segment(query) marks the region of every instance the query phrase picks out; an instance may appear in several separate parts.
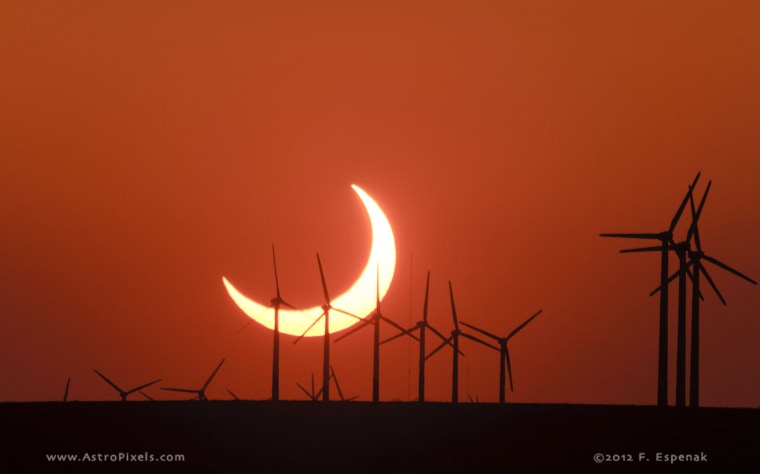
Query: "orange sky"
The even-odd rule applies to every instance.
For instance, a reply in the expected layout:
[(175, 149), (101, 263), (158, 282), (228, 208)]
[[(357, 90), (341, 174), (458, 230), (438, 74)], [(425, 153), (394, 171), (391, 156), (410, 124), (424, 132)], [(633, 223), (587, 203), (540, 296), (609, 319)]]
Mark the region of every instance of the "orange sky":
[[(226, 387), (245, 398), (266, 399), (270, 394), (271, 332), (255, 324), (236, 335), (247, 319), (225, 293), (222, 274), (257, 301), (268, 301), (274, 290), (269, 245), (276, 244), (283, 296), (300, 307), (322, 304), (315, 252), (320, 251), (332, 293), (345, 291), (363, 268), (370, 243), (368, 219), (349, 184), (361, 185), (382, 206), (395, 231), (398, 255), (397, 275), (384, 302), (384, 313), (406, 327), (420, 318), (426, 270), (432, 271), (430, 322), (445, 334), (452, 328), (446, 281), (452, 280), (460, 319), (504, 335), (541, 307), (545, 312), (510, 343), (516, 389), (508, 401), (655, 404), (659, 300), (646, 296), (658, 283), (658, 255), (620, 255), (616, 250), (638, 244), (598, 238), (600, 232), (663, 231), (697, 171), (702, 172), (698, 195), (714, 180), (699, 229), (705, 251), (759, 280), (760, 256), (754, 249), (759, 221), (760, 121), (760, 6), (755, 2), (466, 2), (271, 2), (146, 2), (141, 6), (94, 2), (4, 2), (0, 7), (0, 209), (3, 221), (0, 237), (0, 401), (59, 399), (70, 375), (74, 400), (114, 399), (116, 394), (91, 372), (94, 366), (128, 389), (161, 376), (166, 386), (199, 386), (223, 356), (228, 358), (207, 396), (227, 399)], [(760, 400), (759, 289), (717, 269), (711, 272), (729, 304), (724, 308), (708, 290), (702, 312), (702, 404), (724, 406), (757, 406)], [(334, 346), (333, 363), (345, 393), (371, 398), (371, 331), (367, 330)], [(464, 340), (460, 394), (494, 402), (498, 393), (498, 355)], [(416, 345), (398, 341), (383, 347), (382, 399), (416, 397)], [(312, 338), (293, 346), (283, 337), (282, 397), (303, 398), (296, 384), (321, 373), (321, 340)], [(450, 395), (450, 351), (429, 364), (427, 398), (446, 401)], [(671, 371), (674, 375), (675, 305), (671, 312)], [(173, 396), (151, 387), (154, 396)]]

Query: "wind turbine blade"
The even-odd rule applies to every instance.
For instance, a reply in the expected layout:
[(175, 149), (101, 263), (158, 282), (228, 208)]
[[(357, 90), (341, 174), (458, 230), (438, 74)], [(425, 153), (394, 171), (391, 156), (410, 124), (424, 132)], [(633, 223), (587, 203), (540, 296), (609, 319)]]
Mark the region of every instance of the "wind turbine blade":
[(427, 272), (426, 286), (424, 303), (423, 310), (423, 322), (427, 323), (428, 303), (429, 289), (430, 275), (430, 271)]
[(359, 316), (344, 310), (338, 308), (330, 307), (331, 310), (347, 315), (359, 320), (360, 321), (365, 321), (365, 319)]
[(705, 276), (708, 282), (724, 306), (727, 305), (725, 300), (715, 284), (708, 271), (704, 266), (700, 264), (701, 273)]
[(623, 238), (646, 239), (660, 239), (662, 234), (648, 233), (601, 233), (600, 236), (603, 237)]
[[(397, 329), (402, 332), (405, 332), (404, 328), (392, 320), (381, 315), (379, 315), (379, 318), (389, 324), (393, 326)], [(408, 335), (414, 339), (418, 341), (420, 340), (415, 336), (413, 334), (409, 333)]]
[(452, 315), (455, 329), (459, 329), (458, 320), (457, 318), (455, 305), (454, 300), (453, 291), (451, 281), (449, 281), (450, 296), (452, 309)]
[(698, 173), (696, 177), (691, 186), (690, 185), (686, 195), (682, 201), (677, 211), (672, 220), (668, 231), (672, 234), (685, 207), (699, 178), (702, 173)]
[(365, 320), (360, 324), (356, 325), (349, 331), (343, 334), (334, 340), (336, 343), (345, 338), (371, 324), (369, 321)]
[(142, 391), (139, 392), (139, 393), (148, 400), (151, 401), (155, 401), (155, 400), (144, 392)]
[(173, 391), (185, 393), (197, 393), (200, 391), (196, 390), (179, 388), (162, 387), (159, 389), (169, 391)]
[(338, 391), (339, 397), (341, 401), (345, 401), (345, 400), (336, 375), (332, 366), (331, 364), (330, 366), (330, 370), (332, 377), (334, 380)]
[(305, 388), (300, 384), (301, 383), (296, 382), (296, 385), (306, 394), (309, 399), (314, 400), (314, 398), (312, 394)]
[(314, 320), (310, 326), (306, 329), (302, 335), (295, 339), (293, 343), (294, 345), (304, 337), (325, 315), (325, 313), (322, 313), (318, 318)]
[[(415, 326), (413, 327), (405, 330), (400, 333), (399, 333), (380, 342), (380, 344), (384, 344), (400, 337), (406, 335), (410, 335), (411, 337), (411, 333), (419, 327)], [(417, 339), (416, 336), (415, 339)]]
[[(650, 247), (638, 248), (625, 249), (618, 251), (621, 253), (632, 253), (647, 252), (660, 251), (662, 250), (662, 246), (654, 246)], [(669, 246), (666, 248), (670, 249), (673, 248)]]
[(229, 394), (236, 400), (240, 400), (230, 389), (226, 389)]
[(288, 307), (294, 310), (298, 310), (297, 308), (285, 301), (281, 299), (279, 301), (281, 305), (287, 306)]
[(511, 361), (509, 353), (508, 347), (505, 346), (505, 356), (507, 364), (507, 369), (509, 378), (510, 386), (510, 391), (514, 391), (511, 365)]
[(694, 207), (694, 203), (693, 194), (690, 199), (692, 218), (692, 223), (687, 234), (686, 241), (689, 241), (692, 235), (694, 235), (696, 244), (697, 250), (702, 250), (699, 243), (698, 230), (697, 232), (698, 225), (698, 221), (700, 217), (707, 197), (711, 187), (711, 181), (709, 181), (700, 203), (696, 211)]
[(379, 285), (379, 262), (377, 263), (376, 274), (376, 311), (379, 315), (380, 311), (380, 306)]
[(125, 393), (130, 394), (143, 389), (145, 388), (161, 381), (161, 379), (158, 379), (130, 390)]
[(757, 286), (757, 282), (736, 270), (732, 268), (726, 264), (714, 258), (707, 255), (702, 255), (702, 258), (741, 278)]
[(431, 357), (436, 353), (439, 351), (448, 344), (450, 344), (450, 343), (453, 338), (453, 336), (447, 339), (426, 356), (425, 355), (425, 360), (429, 359)]
[[(681, 272), (680, 268), (670, 276), (667, 281), (667, 284), (671, 283), (674, 280), (678, 277)], [(651, 291), (649, 295), (650, 297), (661, 291), (662, 287), (662, 285)], [(693, 265), (693, 261), (689, 261), (691, 262), (688, 262), (685, 268), (688, 269), (688, 267)]]
[(506, 338), (507, 341), (513, 337), (515, 335), (540, 314), (542, 313), (542, 309), (540, 310), (534, 314), (519, 326), (509, 334)]
[(92, 370), (103, 379), (117, 391), (120, 393), (123, 393), (123, 390), (101, 373), (95, 369)]
[(440, 332), (432, 326), (431, 325), (427, 325), (426, 327), (439, 337), (441, 340), (445, 341), (447, 338)]
[(224, 357), (215, 369), (210, 376), (204, 385), (203, 384), (202, 390), (205, 390), (208, 386), (222, 365), (225, 361)]
[(276, 262), (275, 249), (274, 244), (272, 244), (272, 252), (274, 271), (276, 286), (276, 297), (279, 302), (280, 300), (280, 291), (278, 275)]
[(330, 305), (331, 301), (328, 292), (325, 279), (321, 262), (321, 260), (318, 253), (317, 252), (317, 257), (320, 274), (323, 289), (325, 300), (328, 306)]
[(238, 334), (248, 327), (253, 321), (253, 319), (251, 319), (245, 323), (236, 333), (237, 334)]
[(500, 352), (500, 349), (494, 346), (493, 345), (481, 340), (476, 337), (466, 333), (463, 332), (459, 334), (464, 337), (479, 343), (483, 345), (492, 349)]
[(493, 334), (481, 329), (474, 326), (463, 321), (462, 320), (461, 324), (484, 335), (492, 338), (498, 341), (499, 337)]

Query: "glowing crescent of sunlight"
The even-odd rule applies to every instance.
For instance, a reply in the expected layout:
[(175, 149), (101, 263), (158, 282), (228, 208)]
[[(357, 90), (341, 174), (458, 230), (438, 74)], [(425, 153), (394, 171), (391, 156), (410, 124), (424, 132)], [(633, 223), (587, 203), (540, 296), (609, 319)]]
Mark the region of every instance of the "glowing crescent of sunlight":
[[(376, 308), (376, 271), (378, 263), (380, 268), (379, 293), (381, 301), (389, 289), (395, 271), (396, 257), (395, 241), (389, 221), (375, 201), (359, 187), (352, 184), (351, 186), (358, 195), (364, 205), (370, 220), (372, 231), (372, 242), (370, 254), (366, 265), (360, 277), (349, 290), (337, 297), (333, 297), (331, 303), (334, 308), (343, 310), (361, 317), (371, 314)], [(321, 305), (297, 311), (282, 306), (279, 311), (279, 328), (281, 333), (299, 336), (323, 313)], [(274, 309), (269, 305), (261, 305), (242, 294), (223, 276), (224, 284), (230, 296), (245, 314), (267, 328), (274, 330)], [(330, 311), (329, 332), (334, 333), (349, 328), (360, 321), (337, 311)], [(318, 322), (305, 336), (320, 336), (324, 334), (324, 325)], [(326, 276), (329, 291), (329, 275)]]

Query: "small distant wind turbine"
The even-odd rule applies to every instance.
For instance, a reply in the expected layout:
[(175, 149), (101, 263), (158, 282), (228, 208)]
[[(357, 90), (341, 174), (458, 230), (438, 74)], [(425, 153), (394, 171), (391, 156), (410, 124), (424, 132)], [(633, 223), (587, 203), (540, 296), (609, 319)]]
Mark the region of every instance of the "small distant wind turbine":
[(324, 318), (323, 359), (323, 401), (328, 402), (329, 398), (330, 362), (330, 343), (329, 320), (330, 311), (336, 311), (355, 318), (363, 322), (364, 319), (341, 309), (333, 307), (329, 295), (319, 254), (317, 252), (317, 257), (320, 274), (325, 300), (325, 304), (322, 306), (323, 312), (306, 330), (306, 331), (293, 342), (294, 345), (303, 338), (317, 323), (320, 319)]
[(140, 391), (142, 389), (152, 385), (161, 381), (161, 379), (158, 379), (145, 384), (127, 391), (123, 390), (110, 380), (104, 375), (95, 369), (93, 369), (94, 372), (115, 389), (119, 394), (122, 400), (122, 401), (126, 401), (128, 396), (132, 393)]
[(430, 358), (447, 344), (452, 345), (453, 349), (452, 376), (452, 403), (458, 403), (458, 389), (459, 381), (458, 377), (459, 371), (459, 354), (463, 355), (459, 349), (459, 336), (462, 336), (498, 351), (498, 348), (469, 334), (462, 332), (459, 326), (455, 305), (452, 286), (449, 280), (449, 286), (452, 311), (452, 315), (454, 327), (449, 337), (425, 358)]
[(161, 390), (180, 392), (187, 393), (194, 393), (198, 395), (191, 400), (207, 401), (208, 399), (206, 396), (205, 391), (220, 368), (225, 361), (225, 359), (223, 358), (202, 387), (196, 390), (194, 389), (177, 388), (161, 387)]
[(462, 324), (478, 332), (497, 341), (499, 345), (499, 349), (495, 349), (500, 352), (500, 374), (499, 403), (505, 403), (505, 368), (509, 375), (510, 386), (510, 390), (513, 391), (513, 382), (510, 357), (507, 344), (509, 340), (540, 314), (543, 312), (540, 310), (524, 322), (505, 337), (500, 337), (462, 321)]
[(687, 194), (682, 201), (667, 230), (659, 233), (601, 233), (600, 237), (627, 238), (657, 240), (661, 242), (659, 249), (661, 253), (660, 278), (663, 289), (660, 296), (659, 342), (657, 406), (668, 406), (668, 385), (667, 381), (668, 377), (668, 293), (667, 289), (668, 271), (668, 252), (675, 243), (673, 239), (673, 233), (683, 211), (691, 194), (691, 190), (695, 187), (700, 176), (699, 172), (691, 185)]
[(311, 401), (317, 401), (322, 392), (322, 388), (318, 393), (315, 392), (314, 379), (314, 375), (312, 372), (311, 377), (311, 391), (309, 391), (300, 384), (301, 383), (296, 382), (296, 385), (309, 397)]
[[(403, 333), (404, 328), (382, 315), (380, 308), (379, 273), (379, 263), (377, 267), (376, 300), (376, 310), (371, 316), (335, 340), (336, 343), (354, 333), (370, 325), (374, 325), (373, 350), (373, 391), (372, 400), (375, 404), (379, 401), (380, 371), (380, 357), (379, 353), (380, 343), (380, 321), (383, 321), (393, 326)], [(415, 336), (409, 334), (413, 339), (418, 340)]]
[(423, 403), (425, 400), (425, 371), (426, 353), (425, 349), (426, 335), (426, 329), (429, 329), (443, 341), (448, 339), (431, 325), (428, 322), (428, 301), (429, 293), (430, 273), (428, 270), (427, 274), (425, 295), (423, 309), (423, 319), (417, 322), (415, 326), (407, 329), (402, 332), (382, 341), (380, 344), (384, 344), (405, 335), (412, 336), (413, 332), (419, 330), (419, 345), (418, 380), (418, 402)]

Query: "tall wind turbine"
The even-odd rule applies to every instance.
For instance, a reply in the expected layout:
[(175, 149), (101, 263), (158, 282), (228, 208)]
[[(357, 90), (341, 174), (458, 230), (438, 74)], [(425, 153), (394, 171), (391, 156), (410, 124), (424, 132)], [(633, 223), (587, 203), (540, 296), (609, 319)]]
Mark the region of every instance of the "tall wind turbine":
[(660, 276), (662, 289), (660, 298), (659, 343), (658, 368), (658, 381), (657, 402), (658, 406), (667, 406), (668, 402), (667, 390), (668, 368), (667, 358), (668, 354), (668, 298), (667, 283), (669, 274), (668, 269), (668, 253), (671, 244), (675, 245), (673, 238), (673, 233), (688, 200), (692, 190), (700, 177), (700, 173), (698, 173), (675, 214), (667, 230), (659, 233), (601, 233), (600, 237), (626, 238), (660, 240), (661, 261)]
[(509, 376), (510, 386), (510, 390), (513, 391), (513, 382), (510, 357), (507, 342), (513, 337), (542, 312), (541, 309), (505, 337), (499, 337), (489, 332), (462, 321), (463, 325), (497, 341), (499, 345), (500, 359), (500, 371), (499, 404), (505, 404), (505, 368)]
[(454, 327), (449, 338), (448, 338), (427, 356), (427, 358), (431, 357), (446, 345), (450, 344), (453, 348), (452, 375), (452, 403), (458, 403), (459, 367), (459, 354), (463, 355), (459, 349), (459, 335), (496, 350), (500, 350), (498, 348), (469, 334), (462, 332), (459, 326), (455, 305), (452, 286), (451, 282), (449, 281), (450, 298), (451, 302)]
[[(370, 325), (374, 325), (373, 348), (373, 384), (372, 401), (376, 404), (379, 400), (380, 374), (380, 322), (383, 321), (393, 326), (403, 333), (404, 328), (382, 315), (380, 308), (379, 281), (379, 263), (377, 268), (376, 299), (376, 310), (371, 316), (335, 340), (336, 343), (354, 333)], [(409, 334), (413, 339), (418, 340), (415, 336)]]
[(339, 312), (355, 318), (363, 322), (364, 319), (341, 309), (333, 307), (329, 295), (319, 254), (317, 252), (317, 257), (320, 274), (325, 300), (325, 304), (322, 306), (323, 312), (307, 329), (307, 330), (292, 343), (295, 344), (303, 338), (317, 323), (320, 319), (324, 318), (323, 359), (323, 402), (329, 402), (329, 396), (330, 362), (330, 345), (329, 316), (331, 310)]
[(122, 401), (127, 401), (127, 397), (132, 393), (140, 391), (142, 389), (161, 381), (161, 379), (158, 379), (137, 387), (126, 391), (122, 389), (110, 380), (104, 375), (95, 369), (93, 369), (94, 372), (110, 385), (118, 392), (120, 396)]
[(207, 401), (208, 399), (206, 396), (205, 391), (220, 368), (225, 361), (224, 357), (221, 361), (211, 374), (203, 386), (199, 389), (171, 388), (161, 387), (161, 390), (163, 390), (197, 394), (198, 395), (191, 400)]
[[(272, 253), (276, 290), (276, 296), (270, 300), (271, 302), (270, 307), (274, 309), (273, 349), (272, 368), (272, 393), (271, 400), (275, 401), (279, 401), (279, 359), (280, 349), (279, 311), (281, 306), (286, 306), (292, 309), (297, 309), (282, 299), (280, 291), (277, 267), (276, 263), (275, 248), (272, 244)], [(250, 319), (238, 332), (249, 326), (254, 320)]]
[(425, 295), (423, 309), (423, 319), (414, 326), (379, 343), (384, 344), (402, 336), (407, 335), (412, 336), (413, 331), (419, 331), (419, 351), (418, 386), (418, 402), (423, 403), (425, 399), (425, 371), (426, 353), (425, 349), (426, 337), (426, 329), (429, 329), (443, 341), (448, 339), (431, 325), (428, 322), (428, 301), (429, 293), (430, 273), (428, 270), (427, 275)]
[[(755, 285), (757, 282), (722, 262), (704, 253), (699, 235), (698, 220), (701, 215), (710, 187), (709, 183), (697, 210), (691, 198), (692, 225), (685, 241), (688, 245), (687, 252), (689, 262), (681, 270), (670, 277), (669, 282), (677, 276), (681, 277), (685, 273), (689, 272), (689, 266), (692, 270), (692, 305), (690, 367), (689, 390), (689, 406), (694, 407), (699, 407), (699, 392), (700, 318), (700, 276), (703, 274), (723, 305), (727, 304), (707, 269), (702, 262), (705, 260)], [(690, 243), (693, 235), (695, 249), (691, 248)], [(658, 287), (650, 295), (660, 291), (662, 287)]]

